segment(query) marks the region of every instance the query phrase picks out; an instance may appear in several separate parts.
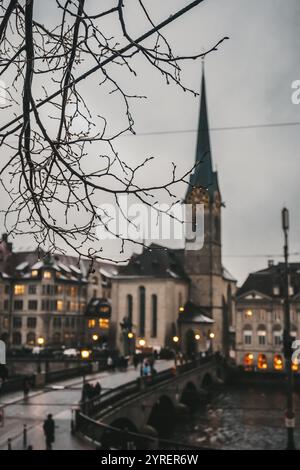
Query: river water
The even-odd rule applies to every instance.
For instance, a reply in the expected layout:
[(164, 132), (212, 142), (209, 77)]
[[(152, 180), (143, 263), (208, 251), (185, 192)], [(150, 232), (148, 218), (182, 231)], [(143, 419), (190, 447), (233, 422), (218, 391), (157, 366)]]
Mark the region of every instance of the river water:
[[(177, 441), (198, 446), (220, 449), (266, 450), (284, 449), (286, 444), (286, 431), (284, 427), (284, 417), (286, 400), (284, 391), (271, 386), (253, 386), (232, 387), (220, 389), (212, 393), (207, 404), (203, 406), (190, 416), (188, 420), (178, 426), (173, 436)], [(295, 440), (297, 448), (300, 449), (300, 394), (298, 390), (294, 395), (295, 403), (296, 417)]]

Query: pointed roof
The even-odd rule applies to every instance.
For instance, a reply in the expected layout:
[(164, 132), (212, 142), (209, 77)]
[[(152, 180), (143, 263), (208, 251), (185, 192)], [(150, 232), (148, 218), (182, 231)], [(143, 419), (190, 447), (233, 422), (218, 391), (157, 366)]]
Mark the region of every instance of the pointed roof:
[[(201, 99), (200, 100), (200, 109), (198, 127), (197, 143), (196, 148), (196, 163), (197, 165), (193, 173), (190, 178), (190, 182), (193, 186), (206, 188), (211, 196), (215, 190), (218, 190), (218, 181), (217, 172), (213, 171), (212, 157), (211, 152), (207, 106), (206, 93), (204, 66), (204, 62), (203, 61), (202, 70)], [(188, 196), (192, 188), (189, 188), (187, 196)]]

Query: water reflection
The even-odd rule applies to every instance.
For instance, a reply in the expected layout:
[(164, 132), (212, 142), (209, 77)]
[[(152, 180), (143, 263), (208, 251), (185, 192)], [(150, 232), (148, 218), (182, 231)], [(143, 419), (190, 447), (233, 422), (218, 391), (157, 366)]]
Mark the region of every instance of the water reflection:
[[(265, 386), (262, 388), (256, 387), (227, 388), (216, 391), (211, 395), (209, 403), (194, 413), (188, 423), (182, 425), (175, 433), (176, 440), (194, 445), (222, 449), (261, 449), (284, 449), (286, 444), (286, 431), (284, 426), (285, 395), (283, 390), (274, 390), (274, 388)], [(298, 450), (300, 448), (300, 402), (299, 393), (295, 393), (296, 420), (295, 439)]]

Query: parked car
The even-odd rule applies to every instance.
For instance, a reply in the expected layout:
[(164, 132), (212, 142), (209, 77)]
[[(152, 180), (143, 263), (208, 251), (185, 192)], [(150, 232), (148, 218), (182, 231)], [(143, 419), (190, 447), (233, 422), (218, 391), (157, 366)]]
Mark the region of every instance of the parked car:
[(77, 349), (73, 348), (70, 348), (63, 350), (63, 356), (70, 357), (78, 357), (80, 353)]

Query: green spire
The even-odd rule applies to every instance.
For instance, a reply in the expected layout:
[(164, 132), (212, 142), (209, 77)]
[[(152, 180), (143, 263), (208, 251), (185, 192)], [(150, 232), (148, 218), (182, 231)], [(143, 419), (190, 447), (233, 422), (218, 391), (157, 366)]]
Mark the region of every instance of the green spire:
[[(196, 162), (198, 164), (190, 178), (190, 183), (194, 186), (206, 188), (211, 195), (216, 188), (217, 182), (217, 176), (213, 169), (211, 153), (207, 107), (204, 65), (204, 60), (202, 63), (202, 78), (201, 91), (200, 108), (197, 139), (196, 154)], [(189, 188), (188, 193), (189, 194), (191, 188)]]

